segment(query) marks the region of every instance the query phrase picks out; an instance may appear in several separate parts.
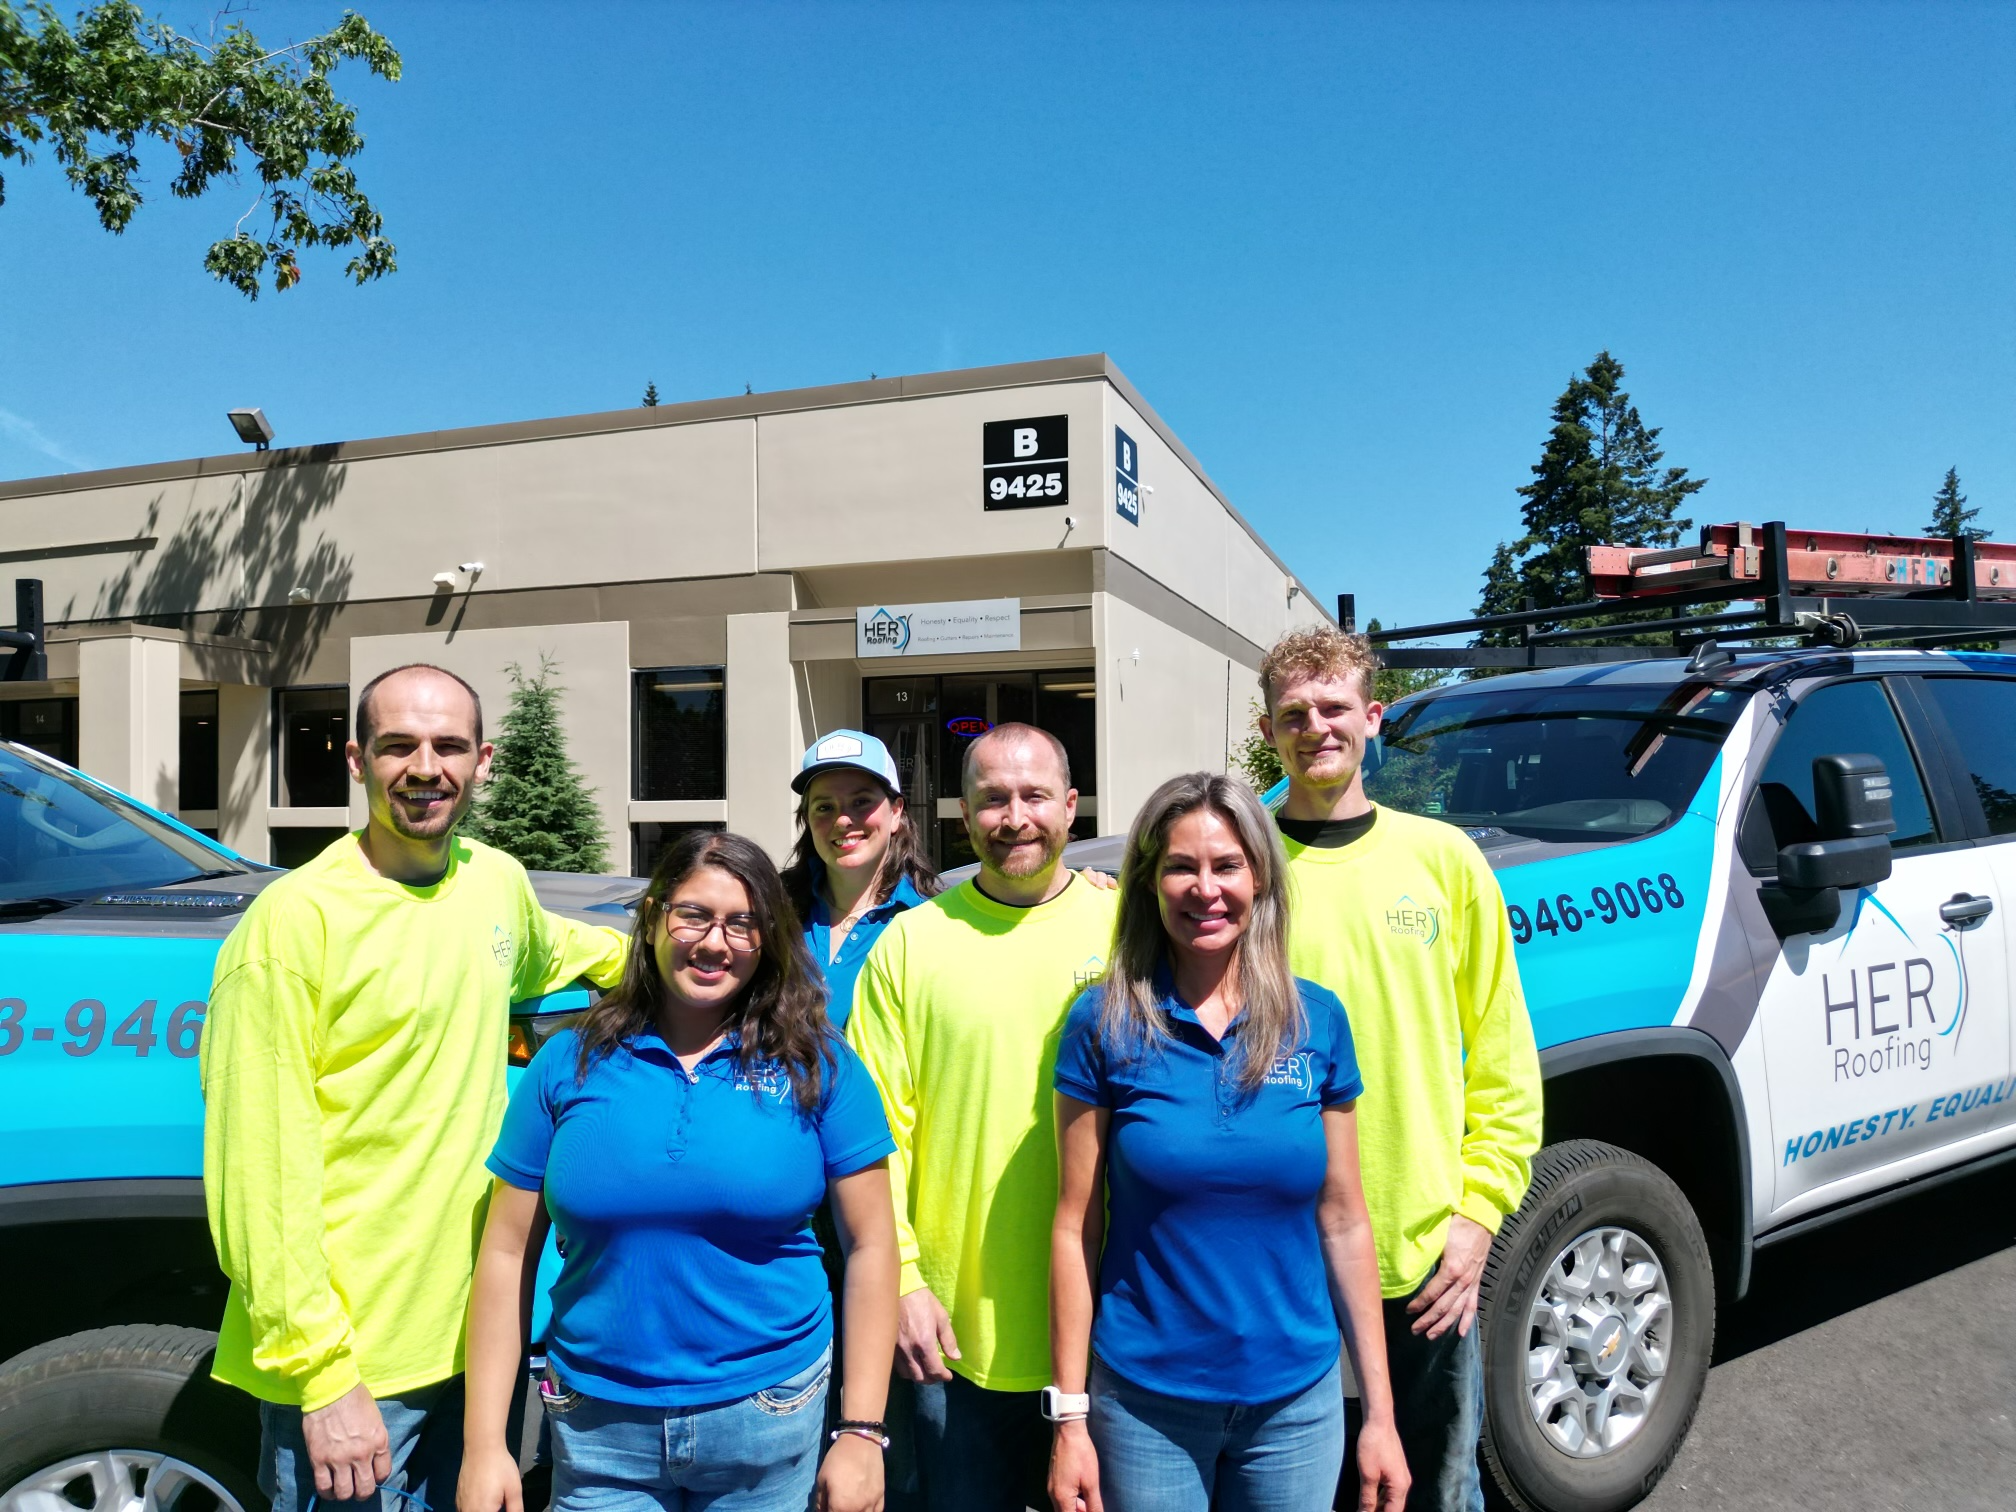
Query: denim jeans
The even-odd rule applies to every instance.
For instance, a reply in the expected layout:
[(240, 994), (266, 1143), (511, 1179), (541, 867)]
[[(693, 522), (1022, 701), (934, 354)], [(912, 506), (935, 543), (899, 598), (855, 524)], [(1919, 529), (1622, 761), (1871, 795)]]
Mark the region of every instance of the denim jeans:
[(1329, 1506), (1344, 1448), (1343, 1398), (1339, 1372), (1334, 1365), (1318, 1383), (1292, 1396), (1259, 1405), (1209, 1403), (1159, 1394), (1128, 1381), (1095, 1356), (1092, 1362), (1088, 1430), (1098, 1455), (1101, 1498), (1110, 1512), (1321, 1512)]
[(569, 1391), (545, 1400), (553, 1427), (554, 1473), (553, 1512), (802, 1512), (812, 1497), (824, 1436), (826, 1394), (831, 1351), (807, 1369), (748, 1398), (698, 1408), (667, 1408), (616, 1403)]
[[(388, 1487), (417, 1496), (433, 1512), (453, 1512), (462, 1457), (464, 1404), (463, 1380), (459, 1375), (445, 1382), (377, 1400), (389, 1440), (392, 1471)], [(301, 1408), (260, 1402), (261, 1439), (258, 1484), (272, 1502), (272, 1512), (305, 1512), (312, 1497), (317, 1498), (313, 1471), (303, 1437)], [(409, 1512), (411, 1504), (374, 1492), (369, 1498), (341, 1500), (325, 1497), (316, 1499), (317, 1512)]]
[[(1406, 1311), (1411, 1296), (1386, 1300), (1383, 1308), (1389, 1373), (1394, 1394), (1396, 1426), (1412, 1480), (1407, 1505), (1411, 1512), (1485, 1512), (1478, 1458), (1484, 1407), (1480, 1328), (1475, 1322), (1466, 1338), (1459, 1338), (1453, 1326), (1435, 1341), (1410, 1331), (1414, 1320)], [(1355, 1509), (1358, 1495), (1355, 1449), (1361, 1415), (1355, 1398), (1350, 1405), (1347, 1455), (1335, 1505)]]
[(916, 1464), (923, 1505), (930, 1512), (1015, 1512), (1048, 1507), (1047, 1480), (1051, 1431), (1040, 1411), (1040, 1392), (987, 1391), (955, 1373), (951, 1382), (913, 1385)]

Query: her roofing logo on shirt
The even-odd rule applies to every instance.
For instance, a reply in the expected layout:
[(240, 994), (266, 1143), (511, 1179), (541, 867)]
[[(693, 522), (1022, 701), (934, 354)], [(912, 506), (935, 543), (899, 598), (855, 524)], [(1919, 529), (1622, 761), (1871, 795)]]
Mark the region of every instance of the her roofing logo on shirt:
[(737, 1067), (732, 1088), (737, 1091), (752, 1092), (780, 1101), (790, 1094), (790, 1084), (788, 1074), (780, 1064), (773, 1061), (759, 1063), (750, 1068)]
[(1291, 1086), (1306, 1095), (1314, 1095), (1313, 1057), (1306, 1051), (1290, 1054), (1276, 1057), (1264, 1079), (1264, 1084), (1270, 1086)]
[(1420, 939), (1424, 946), (1432, 946), (1440, 936), (1439, 909), (1432, 907), (1424, 907), (1417, 904), (1407, 895), (1403, 895), (1384, 915), (1389, 932), (1396, 935)]
[(493, 926), (493, 936), (491, 948), (494, 959), (500, 967), (508, 967), (514, 954), (514, 942), (511, 933), (502, 926)]
[(1074, 974), (1074, 986), (1077, 990), (1082, 991), (1095, 983), (1104, 974), (1105, 964), (1102, 958), (1096, 955), (1087, 957)]

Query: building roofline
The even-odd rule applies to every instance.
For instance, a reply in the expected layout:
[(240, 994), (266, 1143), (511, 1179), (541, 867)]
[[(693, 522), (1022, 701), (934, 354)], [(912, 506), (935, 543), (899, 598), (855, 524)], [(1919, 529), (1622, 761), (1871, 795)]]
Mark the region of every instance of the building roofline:
[(1105, 353), (1092, 354), (919, 374), (602, 412), (217, 455), (0, 482), (0, 503), (106, 488), (150, 484), (211, 476), (252, 474), (295, 465), (341, 463), (536, 441), (601, 435), (653, 428), (953, 394), (1091, 380), (1106, 380), (1137, 412), (1268, 557), (1308, 597), (1308, 589), (1211, 479), (1198, 461)]

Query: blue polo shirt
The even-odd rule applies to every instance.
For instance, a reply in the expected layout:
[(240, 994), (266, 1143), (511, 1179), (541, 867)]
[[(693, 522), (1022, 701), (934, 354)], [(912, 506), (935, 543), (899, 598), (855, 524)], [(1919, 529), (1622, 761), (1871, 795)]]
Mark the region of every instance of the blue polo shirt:
[(1347, 1017), (1337, 998), (1321, 985), (1298, 979), (1308, 1027), (1294, 1050), (1275, 1059), (1262, 1086), (1249, 1095), (1238, 1086), (1240, 1015), (1232, 1019), (1222, 1043), (1213, 1039), (1164, 977), (1162, 1005), (1173, 1039), (1125, 1059), (1099, 1033), (1101, 986), (1080, 995), (1066, 1019), (1054, 1077), (1058, 1092), (1111, 1112), (1106, 1147), (1107, 1220), (1091, 1345), (1122, 1378), (1162, 1395), (1219, 1403), (1264, 1404), (1308, 1389), (1336, 1364), (1340, 1342), (1315, 1215), (1328, 1164), (1322, 1111), (1354, 1100), (1362, 1090)]
[(568, 1386), (602, 1399), (638, 1405), (692, 1407), (741, 1399), (813, 1366), (832, 1339), (828, 1286), (810, 1219), (832, 1179), (863, 1169), (894, 1151), (875, 1085), (851, 1047), (832, 1039), (817, 1114), (800, 1113), (782, 1067), (767, 1062), (744, 1074), (733, 1035), (688, 1073), (655, 1031), (635, 1036), (576, 1080), (579, 1037), (570, 1029), (542, 1047), (513, 1094), (487, 1168), (514, 1187), (543, 1191), (564, 1259), (552, 1293), (553, 1319), (546, 1350)]
[(815, 856), (812, 864), (813, 896), (811, 915), (804, 928), (805, 941), (828, 987), (827, 1016), (836, 1028), (843, 1029), (852, 1010), (857, 979), (870, 951), (890, 922), (899, 914), (926, 901), (907, 877), (900, 878), (887, 899), (867, 910), (843, 939), (838, 958), (829, 961), (832, 918), (824, 898), (824, 869)]

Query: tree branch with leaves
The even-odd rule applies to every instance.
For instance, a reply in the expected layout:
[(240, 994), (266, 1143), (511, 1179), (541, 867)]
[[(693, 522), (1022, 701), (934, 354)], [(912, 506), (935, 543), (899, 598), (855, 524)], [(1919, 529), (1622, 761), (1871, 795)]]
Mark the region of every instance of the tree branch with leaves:
[[(396, 270), (395, 248), (349, 162), (364, 149), (354, 107), (337, 97), (330, 75), (343, 61), (361, 61), (377, 77), (396, 82), (402, 62), (390, 42), (352, 11), (327, 33), (280, 48), (267, 48), (240, 22), (230, 21), (208, 43), (182, 35), (126, 0), (110, 0), (81, 13), (70, 26), (50, 6), (0, 0), (0, 161), (34, 162), (34, 148), (46, 144), (72, 184), (90, 199), (105, 230), (123, 233), (144, 200), (139, 148), (148, 138), (174, 148), (180, 160), (169, 191), (190, 200), (249, 168), (259, 192), (230, 235), (213, 243), (204, 258), (206, 271), (254, 300), (269, 277), (276, 292), (290, 288), (303, 277), (298, 254), (308, 248), (355, 249), (344, 271), (360, 286)], [(263, 209), (269, 218), (260, 235), (244, 228)]]

